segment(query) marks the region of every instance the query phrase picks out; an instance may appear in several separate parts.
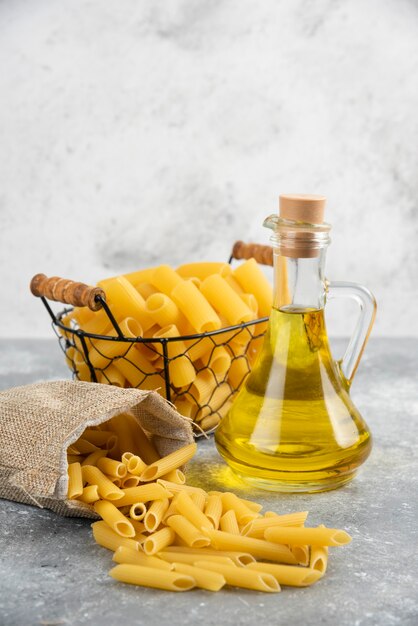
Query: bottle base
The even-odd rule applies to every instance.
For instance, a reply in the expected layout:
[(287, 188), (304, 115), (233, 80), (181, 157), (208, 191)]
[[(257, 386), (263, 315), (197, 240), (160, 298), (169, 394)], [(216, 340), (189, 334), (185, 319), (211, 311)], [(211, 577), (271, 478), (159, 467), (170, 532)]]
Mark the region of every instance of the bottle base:
[(290, 481), (264, 479), (246, 475), (231, 468), (235, 475), (248, 485), (260, 489), (273, 492), (284, 493), (318, 493), (333, 490), (342, 487), (353, 479), (356, 475), (356, 470), (347, 474), (332, 477), (318, 481), (298, 481), (294, 482)]

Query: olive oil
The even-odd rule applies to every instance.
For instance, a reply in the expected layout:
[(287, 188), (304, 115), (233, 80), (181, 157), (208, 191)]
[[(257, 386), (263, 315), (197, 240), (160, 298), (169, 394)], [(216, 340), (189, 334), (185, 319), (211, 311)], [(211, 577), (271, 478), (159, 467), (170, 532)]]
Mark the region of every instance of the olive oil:
[(285, 309), (273, 308), (263, 346), (256, 363), (234, 403), (218, 428), (215, 439), (219, 452), (235, 472), (247, 482), (265, 489), (280, 491), (305, 492), (323, 491), (337, 487), (352, 479), (357, 469), (369, 455), (371, 448), (371, 436), (366, 425), (348, 394), (348, 384), (331, 355), (324, 319), (324, 310)]

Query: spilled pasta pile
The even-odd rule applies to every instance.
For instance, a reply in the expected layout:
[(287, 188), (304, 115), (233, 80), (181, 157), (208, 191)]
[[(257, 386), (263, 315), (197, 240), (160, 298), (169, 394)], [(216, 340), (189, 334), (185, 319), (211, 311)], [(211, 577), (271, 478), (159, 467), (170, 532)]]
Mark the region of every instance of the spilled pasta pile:
[(268, 592), (279, 592), (281, 585), (304, 587), (317, 582), (326, 572), (329, 546), (339, 546), (350, 542), (351, 538), (345, 531), (323, 527), (310, 528), (304, 527), (307, 511), (282, 515), (272, 512), (261, 513), (262, 506), (228, 492), (208, 491), (187, 485), (181, 468), (196, 453), (196, 443), (189, 444), (162, 458), (132, 416), (123, 413), (100, 426), (86, 429), (82, 437), (68, 449), (69, 498), (92, 505), (102, 520), (92, 523), (93, 534), (97, 543), (114, 552), (112, 560), (119, 564), (108, 572), (113, 578), (126, 583), (174, 591), (185, 591), (196, 587), (216, 592), (226, 585)]

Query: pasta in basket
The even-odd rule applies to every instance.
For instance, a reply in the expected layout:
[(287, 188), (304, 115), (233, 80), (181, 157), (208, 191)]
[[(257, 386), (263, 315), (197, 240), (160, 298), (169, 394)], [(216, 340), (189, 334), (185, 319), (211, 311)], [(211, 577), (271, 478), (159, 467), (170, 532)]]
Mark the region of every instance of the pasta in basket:
[[(183, 416), (191, 417), (204, 431), (213, 430), (226, 413), (235, 395), (244, 381), (259, 350), (266, 327), (265, 322), (225, 331), (221, 329), (255, 321), (261, 317), (269, 315), (272, 304), (272, 287), (253, 258), (234, 268), (224, 263), (196, 263), (180, 266), (177, 270), (165, 265), (103, 280), (97, 284), (105, 291), (107, 302), (124, 337), (134, 341), (118, 341), (117, 333), (103, 309), (93, 313), (82, 308), (76, 308), (62, 320), (66, 328), (77, 328), (89, 333), (99, 334), (101, 338), (85, 337), (84, 347), (78, 337), (63, 329), (62, 333), (67, 339), (66, 362), (80, 380), (91, 381), (93, 372), (98, 382), (122, 387), (131, 386), (146, 389), (155, 389), (166, 397), (166, 376), (170, 383), (170, 398)], [(193, 336), (216, 331), (208, 336)], [(147, 341), (136, 343), (138, 337)]]
[[(152, 442), (131, 415), (121, 414), (100, 427), (89, 428), (68, 451), (68, 497), (89, 505), (102, 519), (92, 524), (94, 538), (98, 544), (113, 552), (113, 561), (117, 564), (108, 572), (116, 581), (171, 591), (187, 591), (197, 587), (215, 593), (226, 585), (270, 593), (280, 592), (281, 586), (306, 587), (318, 582), (326, 571), (329, 547), (343, 545), (352, 540), (345, 531), (321, 526), (310, 528), (305, 526), (307, 511), (279, 514), (269, 511), (263, 514), (261, 505), (228, 492), (211, 492), (180, 482), (185, 478), (180, 469), (196, 452), (196, 444), (189, 444), (160, 459)], [(136, 487), (119, 488), (113, 481), (131, 479), (139, 481)], [(89, 441), (97, 444), (98, 450), (90, 453), (84, 443)], [(84, 453), (73, 454), (77, 450), (88, 450)], [(75, 455), (79, 461), (70, 462)]]

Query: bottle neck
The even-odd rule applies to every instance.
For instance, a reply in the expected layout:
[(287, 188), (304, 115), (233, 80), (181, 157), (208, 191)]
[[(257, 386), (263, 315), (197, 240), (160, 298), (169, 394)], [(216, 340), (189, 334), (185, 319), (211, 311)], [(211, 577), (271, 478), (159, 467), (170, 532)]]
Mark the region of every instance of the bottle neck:
[(318, 310), (323, 308), (325, 304), (326, 287), (324, 274), (326, 251), (325, 247), (317, 251), (317, 256), (306, 258), (292, 257), (281, 255), (279, 249), (274, 249), (274, 294), (273, 307), (288, 312), (299, 312), (309, 310)]

